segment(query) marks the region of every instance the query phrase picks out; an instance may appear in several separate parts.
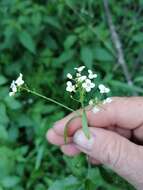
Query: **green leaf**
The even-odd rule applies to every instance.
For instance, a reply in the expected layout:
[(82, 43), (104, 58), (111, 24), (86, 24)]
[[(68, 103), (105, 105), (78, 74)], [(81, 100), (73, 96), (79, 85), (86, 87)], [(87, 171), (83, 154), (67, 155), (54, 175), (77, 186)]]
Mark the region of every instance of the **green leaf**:
[(20, 181), (20, 177), (16, 176), (8, 176), (4, 178), (1, 182), (3, 186), (3, 187), (7, 188), (11, 188), (17, 185)]
[(81, 154), (77, 155), (71, 158), (71, 157), (64, 156), (63, 158), (65, 162), (67, 167), (70, 172), (71, 173), (75, 176), (79, 178), (84, 178), (88, 175), (86, 173), (87, 169), (86, 164), (87, 160), (85, 155), (84, 154)]
[(66, 39), (64, 43), (65, 50), (66, 49), (68, 49), (72, 47), (76, 41), (77, 40), (77, 36), (75, 35), (69, 35)]
[(97, 45), (93, 50), (94, 54), (94, 58), (99, 61), (113, 61), (114, 59), (113, 55), (111, 53), (110, 54), (108, 50), (107, 52), (107, 49), (101, 47), (97, 47)]
[(50, 25), (54, 27), (55, 27), (55, 28), (60, 30), (61, 29), (61, 25), (58, 19), (58, 17), (48, 16), (47, 16), (45, 21)]
[(32, 38), (30, 34), (26, 31), (21, 31), (19, 34), (19, 39), (22, 45), (32, 53), (34, 53), (35, 55), (36, 50), (35, 43)]
[(0, 148), (0, 160), (1, 158), (0, 165), (0, 180), (11, 174), (14, 170), (15, 172), (15, 150), (1, 145)]
[(37, 152), (38, 150), (37, 155), (35, 168), (36, 170), (39, 169), (39, 168), (41, 164), (42, 158), (43, 160), (44, 149), (45, 149), (44, 145), (42, 145), (38, 148)]
[(85, 110), (83, 110), (82, 117), (82, 125), (83, 131), (85, 135), (89, 140), (90, 136), (88, 125), (87, 118)]
[(90, 49), (87, 45), (86, 47), (82, 47), (81, 50), (80, 55), (81, 59), (86, 66), (90, 69), (92, 68), (93, 62), (93, 58), (92, 49)]
[(2, 142), (8, 139), (8, 134), (6, 129), (7, 128), (2, 125), (0, 125), (0, 143), (2, 140)]
[(143, 34), (141, 33), (139, 33), (135, 35), (134, 34), (133, 39), (134, 41), (139, 43), (143, 42)]
[(61, 67), (59, 66), (63, 65), (63, 63), (67, 62), (73, 59), (75, 51), (70, 49), (65, 51), (57, 58), (53, 59), (53, 66), (56, 67)]
[(1, 103), (0, 104), (0, 114), (1, 118), (0, 123), (5, 125), (8, 124), (9, 120), (8, 116), (7, 115), (6, 108), (5, 104)]
[(65, 190), (69, 189), (74, 190), (78, 190), (76, 188), (79, 184), (79, 182), (77, 178), (71, 175), (61, 180), (57, 180), (52, 184), (48, 190)]
[(0, 75), (0, 85), (2, 85), (6, 83), (7, 81), (8, 80), (4, 77), (6, 76)]
[(116, 89), (119, 88), (122, 90), (130, 91), (131, 92), (135, 91), (141, 93), (143, 93), (143, 88), (133, 85), (131, 86), (124, 82), (116, 81), (117, 80), (114, 80), (110, 81), (110, 85), (111, 83)]

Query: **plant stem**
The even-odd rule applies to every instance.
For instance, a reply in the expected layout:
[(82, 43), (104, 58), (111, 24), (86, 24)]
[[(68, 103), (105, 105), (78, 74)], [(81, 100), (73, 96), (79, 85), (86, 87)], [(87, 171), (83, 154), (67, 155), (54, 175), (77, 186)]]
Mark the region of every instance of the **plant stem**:
[(30, 93), (40, 97), (51, 102), (56, 104), (72, 112), (76, 111), (74, 110), (71, 108), (70, 108), (63, 104), (58, 102), (57, 101), (47, 97), (39, 93), (34, 91), (27, 88), (21, 87), (21, 89), (25, 90)]

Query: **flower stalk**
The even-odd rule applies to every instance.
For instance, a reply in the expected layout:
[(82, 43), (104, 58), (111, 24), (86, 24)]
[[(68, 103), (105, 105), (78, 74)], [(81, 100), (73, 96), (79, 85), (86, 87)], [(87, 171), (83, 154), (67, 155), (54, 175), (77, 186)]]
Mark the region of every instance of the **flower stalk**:
[(61, 107), (62, 107), (68, 110), (69, 111), (73, 112), (76, 111), (71, 108), (59, 102), (58, 102), (55, 100), (45, 96), (39, 93), (24, 87), (21, 87), (21, 89), (27, 91), (27, 92), (42, 98), (51, 102), (60, 106)]

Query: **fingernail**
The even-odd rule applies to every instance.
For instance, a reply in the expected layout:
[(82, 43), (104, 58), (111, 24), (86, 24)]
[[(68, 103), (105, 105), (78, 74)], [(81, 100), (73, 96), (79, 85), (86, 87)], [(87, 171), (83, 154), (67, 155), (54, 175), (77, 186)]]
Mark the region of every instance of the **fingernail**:
[(73, 137), (73, 141), (75, 144), (88, 151), (92, 150), (94, 142), (94, 140), (95, 136), (94, 138), (92, 134), (91, 134), (89, 139), (86, 137), (83, 131), (77, 131)]

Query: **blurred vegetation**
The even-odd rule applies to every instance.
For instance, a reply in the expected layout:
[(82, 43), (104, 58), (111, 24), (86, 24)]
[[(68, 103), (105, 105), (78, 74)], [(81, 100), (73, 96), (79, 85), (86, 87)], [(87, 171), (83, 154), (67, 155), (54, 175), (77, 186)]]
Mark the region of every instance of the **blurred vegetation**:
[(76, 109), (77, 105), (69, 98), (65, 90), (66, 72), (73, 73), (73, 68), (79, 65), (85, 65), (99, 74), (99, 80), (103, 80), (112, 90), (112, 96), (132, 96), (135, 91), (138, 95), (142, 95), (143, 89), (143, 35), (142, 31), (143, 23), (143, 0), (126, 0), (122, 1), (110, 0), (110, 9), (112, 18), (121, 41), (127, 67), (132, 78), (133, 86), (128, 85), (124, 75), (122, 69), (117, 62), (117, 57), (115, 49), (112, 43), (111, 37), (104, 9), (103, 2), (99, 0), (84, 0), (80, 1), (74, 0), (0, 0), (0, 79), (0, 190), (43, 190), (47, 189), (52, 190), (79, 190), (88, 189), (113, 190), (134, 189), (106, 167), (95, 167), (89, 170), (89, 176), (86, 180), (84, 176), (87, 172), (87, 164), (83, 157), (68, 158), (61, 153), (57, 147), (47, 143), (45, 136), (46, 131), (53, 126), (53, 123), (67, 114), (64, 109), (27, 94), (22, 94), (17, 98), (12, 98), (8, 97), (9, 87), (11, 81), (17, 77), (20, 72), (24, 74), (24, 78), (31, 88)]

